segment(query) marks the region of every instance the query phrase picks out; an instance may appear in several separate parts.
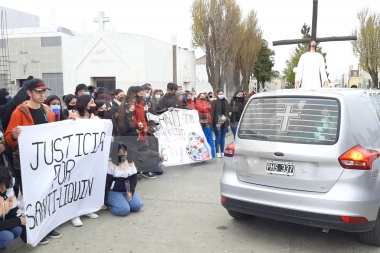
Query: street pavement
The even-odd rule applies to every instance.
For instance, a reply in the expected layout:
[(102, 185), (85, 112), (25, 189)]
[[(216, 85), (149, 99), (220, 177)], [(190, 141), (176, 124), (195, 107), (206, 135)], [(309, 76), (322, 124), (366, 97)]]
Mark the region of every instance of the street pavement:
[[(114, 216), (107, 210), (98, 211), (99, 219), (81, 218), (85, 226), (79, 227), (73, 227), (69, 221), (56, 229), (64, 235), (59, 239), (50, 239), (50, 244), (30, 248), (26, 247), (19, 238), (5, 252), (36, 252), (40, 253), (51, 252), (121, 252), (135, 253), (144, 252), (288, 252), (340, 252), (380, 252), (380, 248), (361, 244), (355, 235), (339, 231), (331, 231), (327, 234), (322, 233), (320, 229), (260, 218), (256, 218), (246, 221), (237, 221), (230, 217), (227, 212), (220, 204), (219, 183), (222, 174), (223, 158), (217, 158), (206, 162), (165, 168), (165, 173), (155, 179), (142, 179), (137, 186), (137, 191), (145, 204), (140, 212), (131, 214), (125, 217)], [(230, 135), (227, 142), (233, 140)]]

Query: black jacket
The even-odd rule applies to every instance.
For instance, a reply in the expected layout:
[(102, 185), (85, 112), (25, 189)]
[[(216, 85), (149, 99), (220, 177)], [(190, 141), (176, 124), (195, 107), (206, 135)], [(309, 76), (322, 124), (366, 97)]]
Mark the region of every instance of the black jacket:
[(170, 94), (170, 95), (167, 93), (159, 100), (158, 105), (156, 109), (156, 113), (159, 114), (161, 114), (168, 110), (168, 108), (173, 107), (173, 108), (177, 108), (178, 106), (178, 101), (175, 95), (174, 94)]
[(244, 102), (244, 98), (241, 99), (243, 100), (238, 100), (235, 96), (231, 101), (229, 105), (231, 110), (230, 122), (239, 122), (240, 119), (243, 111), (244, 109), (245, 104)]

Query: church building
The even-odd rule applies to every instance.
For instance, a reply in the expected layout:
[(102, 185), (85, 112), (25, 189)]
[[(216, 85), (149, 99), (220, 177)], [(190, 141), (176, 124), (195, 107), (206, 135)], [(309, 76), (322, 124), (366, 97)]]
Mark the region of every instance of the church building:
[[(0, 72), (0, 87), (6, 87), (13, 95), (26, 78), (31, 75), (44, 80), (47, 86), (52, 89), (48, 93), (61, 96), (65, 94), (74, 93), (77, 84), (82, 83), (98, 87), (105, 87), (111, 91), (117, 88), (126, 90), (133, 85), (141, 85), (148, 82), (155, 88), (166, 89), (167, 82), (174, 82), (186, 89), (196, 88), (195, 67), (195, 57), (194, 52), (187, 49), (178, 47), (174, 41), (171, 45), (143, 35), (128, 34), (105, 30), (105, 22), (109, 22), (109, 18), (104, 17), (104, 13), (100, 12), (95, 21), (99, 23), (99, 30), (88, 34), (78, 34), (68, 29), (62, 27), (48, 28), (39, 27), (39, 18), (33, 15), (0, 7), (2, 11), (6, 10), (7, 18), (0, 21), (10, 24), (16, 23), (7, 29), (6, 36), (0, 37), (1, 57), (9, 65), (9, 69), (5, 66)], [(24, 21), (20, 23), (15, 22), (22, 17)]]

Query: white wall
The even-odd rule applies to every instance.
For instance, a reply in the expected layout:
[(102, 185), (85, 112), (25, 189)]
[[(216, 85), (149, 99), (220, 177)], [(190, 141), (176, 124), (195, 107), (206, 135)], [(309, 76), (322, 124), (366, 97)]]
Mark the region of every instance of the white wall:
[[(107, 31), (99, 31), (92, 33), (63, 39), (62, 49), (63, 55), (63, 64), (65, 91), (67, 93), (71, 93), (75, 90), (75, 86), (80, 83), (84, 83), (90, 85), (91, 77), (116, 77), (116, 88), (120, 88), (126, 90), (133, 85), (141, 85), (145, 83), (150, 83), (154, 89), (159, 88), (165, 90), (167, 83), (173, 81), (173, 49), (172, 45), (144, 36), (118, 33)], [(177, 65), (182, 66), (188, 66), (190, 73), (190, 79), (195, 79), (195, 73), (191, 70), (195, 64), (194, 52), (183, 52), (180, 49)]]
[(182, 48), (177, 47), (177, 83), (178, 85), (183, 87), (184, 90), (189, 90), (196, 89), (196, 72), (195, 55), (193, 51), (189, 51), (188, 49)]

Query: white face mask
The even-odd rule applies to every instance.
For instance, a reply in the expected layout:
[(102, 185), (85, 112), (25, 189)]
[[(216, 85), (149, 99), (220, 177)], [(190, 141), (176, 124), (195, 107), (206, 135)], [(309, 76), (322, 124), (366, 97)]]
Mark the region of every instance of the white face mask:
[(160, 94), (156, 94), (155, 97), (156, 99), (160, 99), (161, 97), (161, 95)]
[(220, 99), (223, 99), (224, 97), (224, 95), (218, 95), (219, 100)]

